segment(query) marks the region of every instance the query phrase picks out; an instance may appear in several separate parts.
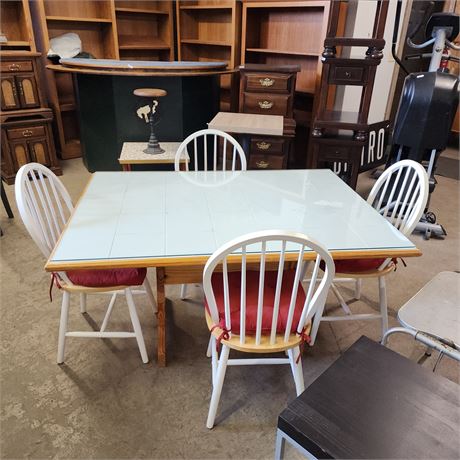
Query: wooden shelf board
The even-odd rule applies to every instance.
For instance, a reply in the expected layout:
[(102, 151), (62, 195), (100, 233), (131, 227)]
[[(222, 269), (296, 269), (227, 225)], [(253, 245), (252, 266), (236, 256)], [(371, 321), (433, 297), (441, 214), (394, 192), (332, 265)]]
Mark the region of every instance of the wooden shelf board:
[(225, 47), (232, 47), (231, 43), (227, 42), (222, 42), (210, 40), (192, 39), (181, 39), (181, 43), (187, 44), (202, 45), (218, 46)]
[(282, 50), (267, 48), (246, 48), (246, 52), (252, 52), (270, 54), (293, 55), (291, 56), (313, 57), (319, 57), (321, 53), (309, 52), (302, 52), (290, 51)]
[(126, 8), (118, 7), (114, 9), (116, 10), (114, 11), (122, 13), (143, 14), (166, 15), (170, 15), (167, 11), (159, 10), (154, 10), (135, 8)]
[(0, 44), (3, 47), (26, 46), (29, 46), (30, 48), (30, 43), (27, 41), (7, 41), (9, 42), (1, 43)]
[(150, 43), (146, 42), (140, 42), (138, 43), (123, 43), (125, 44), (120, 43), (119, 45), (119, 49), (122, 50), (169, 50), (170, 46), (167, 44), (163, 42)]
[(49, 21), (58, 21), (79, 22), (104, 23), (111, 23), (112, 21), (111, 19), (105, 18), (83, 17), (77, 17), (57, 16), (46, 16), (46, 20)]
[(200, 5), (180, 6), (181, 11), (182, 10), (215, 10), (232, 9), (232, 4), (221, 4), (219, 5), (216, 4), (212, 5)]

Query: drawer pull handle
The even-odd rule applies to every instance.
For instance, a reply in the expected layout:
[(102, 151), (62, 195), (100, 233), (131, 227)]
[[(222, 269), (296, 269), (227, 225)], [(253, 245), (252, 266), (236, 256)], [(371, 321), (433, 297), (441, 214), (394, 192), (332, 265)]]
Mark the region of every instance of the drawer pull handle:
[(24, 130), (23, 132), (22, 130), (22, 135), (25, 137), (31, 137), (33, 134), (34, 133), (30, 130)]
[(269, 166), (269, 162), (263, 161), (265, 160), (261, 160), (256, 162), (256, 166), (261, 169), (265, 169)]
[(8, 65), (10, 66), (8, 67), (10, 71), (16, 71), (20, 70), (20, 65), (16, 64), (10, 64), (12, 65)]
[(263, 150), (267, 150), (271, 147), (271, 143), (265, 142), (266, 141), (261, 141), (256, 143), (258, 149)]
[(347, 71), (345, 71), (345, 76), (348, 78), (352, 77), (351, 76), (351, 72)]
[(273, 102), (265, 100), (266, 101), (259, 101), (258, 104), (260, 108), (265, 110), (270, 109), (273, 107)]
[(267, 77), (262, 79), (259, 79), (259, 81), (261, 86), (266, 87), (272, 87), (275, 82), (275, 80)]

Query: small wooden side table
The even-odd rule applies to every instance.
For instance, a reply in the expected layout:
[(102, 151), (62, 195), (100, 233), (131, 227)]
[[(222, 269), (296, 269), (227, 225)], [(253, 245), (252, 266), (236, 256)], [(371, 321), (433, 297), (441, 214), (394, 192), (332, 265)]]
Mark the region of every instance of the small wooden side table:
[[(143, 152), (147, 144), (146, 142), (124, 142), (120, 156), (118, 160), (124, 171), (131, 171), (132, 165), (141, 164), (170, 164), (174, 165), (176, 151), (181, 144), (177, 142), (162, 142), (161, 146), (166, 152), (159, 154), (147, 154)], [(189, 161), (188, 154), (186, 157), (181, 158), (181, 169), (186, 169), (182, 167)]]

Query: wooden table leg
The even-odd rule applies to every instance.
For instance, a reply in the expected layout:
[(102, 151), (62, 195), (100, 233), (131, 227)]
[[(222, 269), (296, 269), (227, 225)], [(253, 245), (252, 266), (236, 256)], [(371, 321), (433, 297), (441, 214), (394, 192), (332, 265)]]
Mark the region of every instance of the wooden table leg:
[(166, 366), (166, 341), (165, 318), (165, 304), (166, 300), (165, 293), (165, 269), (161, 267), (157, 267), (156, 270), (157, 292), (157, 305), (158, 309), (157, 322), (158, 322), (157, 329), (157, 344), (158, 364), (161, 368)]

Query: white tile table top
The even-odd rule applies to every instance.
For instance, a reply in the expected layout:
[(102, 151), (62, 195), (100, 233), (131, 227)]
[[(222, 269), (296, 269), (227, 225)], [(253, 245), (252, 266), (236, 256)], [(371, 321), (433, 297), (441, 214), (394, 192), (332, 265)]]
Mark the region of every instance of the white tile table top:
[(418, 252), (413, 243), (406, 238), (350, 188), (329, 170), (290, 170), (262, 171), (252, 170), (233, 173), (220, 171), (198, 172), (95, 172), (47, 266), (46, 270), (62, 270), (70, 267), (84, 268), (88, 261), (100, 261), (92, 266), (109, 262), (111, 267), (127, 266), (126, 261), (140, 259), (145, 266), (161, 265), (158, 259), (208, 256), (224, 243), (240, 235), (260, 230), (283, 229), (301, 232), (321, 242), (331, 251), (382, 251), (390, 256), (401, 250)]
[(219, 112), (208, 124), (208, 128), (218, 129), (225, 132), (234, 133), (283, 136), (283, 116), (273, 115), (265, 115), (225, 112)]
[[(178, 142), (160, 142), (160, 147), (166, 152), (159, 154), (147, 154), (142, 151), (147, 148), (147, 142), (124, 142), (119, 159), (119, 164), (155, 164), (174, 163), (176, 152), (180, 145)], [(181, 163), (187, 160), (184, 154), (181, 159)], [(189, 161), (188, 154), (186, 153), (188, 162)]]
[(460, 274), (455, 272), (449, 272), (445, 271), (438, 274), (407, 302), (401, 308), (398, 312), (398, 321), (407, 328), (425, 332), (441, 338), (451, 340), (460, 348)]

